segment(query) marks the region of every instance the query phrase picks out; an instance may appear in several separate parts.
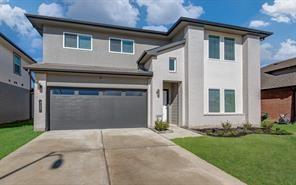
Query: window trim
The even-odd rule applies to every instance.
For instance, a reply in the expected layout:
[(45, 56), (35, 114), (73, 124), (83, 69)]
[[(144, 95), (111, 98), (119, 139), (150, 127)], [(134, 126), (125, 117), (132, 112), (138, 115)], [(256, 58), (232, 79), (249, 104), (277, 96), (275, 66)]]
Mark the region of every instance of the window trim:
[[(109, 37), (109, 52), (112, 53), (125, 54), (130, 55), (134, 55), (135, 53), (135, 41), (131, 39), (126, 39), (115, 37)], [(120, 52), (116, 51), (111, 51), (111, 39), (118, 40), (122, 41), (121, 42), (121, 50)], [(131, 41), (133, 44), (133, 51), (132, 53), (124, 52), (123, 51), (123, 41)]]
[[(208, 59), (213, 60), (221, 60), (221, 50), (220, 52), (221, 48), (220, 44), (221, 42), (221, 36), (214, 34), (209, 34), (208, 37)], [(219, 51), (218, 49), (219, 53), (219, 58), (211, 58), (210, 55), (210, 39), (209, 39), (211, 36), (216, 37), (220, 38), (219, 39)]]
[[(15, 52), (13, 52), (13, 73), (17, 75), (22, 76), (22, 59), (20, 55), (19, 55)], [(20, 66), (19, 64), (20, 69), (20, 73), (16, 73), (15, 69), (15, 65), (16, 65), (14, 60), (15, 58), (16, 55), (20, 60)]]
[[(87, 51), (93, 51), (93, 39), (92, 35), (88, 34), (84, 34), (72, 32), (63, 32), (63, 48), (68, 49), (82, 50)], [(76, 48), (74, 47), (69, 47), (65, 46), (65, 34), (69, 34), (76, 35), (77, 40), (76, 42), (77, 46)], [(86, 36), (91, 38), (91, 47), (90, 49), (80, 48), (79, 47), (79, 36)]]
[[(219, 88), (213, 87), (215, 88), (210, 87), (206, 89), (208, 94), (207, 96), (207, 100), (204, 101), (207, 101), (207, 106), (208, 107), (204, 106), (204, 115), (207, 116), (219, 116), (236, 115), (245, 115), (245, 114), (237, 109), (239, 104), (238, 104), (237, 100), (239, 101), (239, 98), (237, 99), (237, 89), (235, 88)], [(215, 89), (220, 90), (219, 97), (220, 95), (220, 112), (210, 112), (209, 109), (209, 90), (211, 89)], [(225, 112), (225, 90), (232, 90), (236, 93), (234, 93), (235, 103), (235, 112)]]
[[(223, 43), (224, 47), (223, 50), (224, 48), (223, 54), (224, 52), (224, 59), (223, 57), (224, 61), (232, 62), (236, 61), (236, 47), (235, 49), (236, 43), (236, 39), (232, 37), (225, 36), (224, 38), (223, 36)], [(225, 38), (228, 39), (230, 39), (234, 41), (234, 59), (233, 60), (227, 59), (226, 60), (225, 55), (226, 57), (225, 52), (226, 54), (225, 49)]]
[[(175, 57), (169, 57), (169, 72), (174, 73), (178, 72), (177, 71), (177, 58)], [(170, 60), (173, 59), (174, 59), (174, 70), (170, 70)]]

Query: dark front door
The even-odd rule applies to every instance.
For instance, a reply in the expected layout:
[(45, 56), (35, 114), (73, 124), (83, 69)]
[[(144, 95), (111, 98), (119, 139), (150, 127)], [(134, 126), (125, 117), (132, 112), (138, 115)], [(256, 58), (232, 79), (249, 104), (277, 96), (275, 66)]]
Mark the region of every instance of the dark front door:
[(50, 107), (49, 118), (49, 129), (52, 130), (81, 129), (91, 129), (114, 128), (124, 128), (143, 127), (147, 127), (147, 94), (146, 90), (113, 89), (91, 89), (69, 88), (50, 88), (49, 107)]

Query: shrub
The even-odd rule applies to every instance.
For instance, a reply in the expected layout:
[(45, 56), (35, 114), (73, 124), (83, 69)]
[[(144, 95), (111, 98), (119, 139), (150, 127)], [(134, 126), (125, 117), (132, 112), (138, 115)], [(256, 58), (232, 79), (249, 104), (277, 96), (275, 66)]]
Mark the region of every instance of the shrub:
[(230, 121), (225, 121), (227, 122), (223, 122), (221, 123), (222, 127), (225, 131), (226, 132), (227, 132), (231, 129), (232, 125)]
[(161, 120), (157, 120), (156, 122), (155, 120), (155, 129), (158, 131), (163, 131), (168, 130), (169, 126), (169, 124), (168, 123)]
[(269, 114), (266, 112), (262, 114), (264, 115), (261, 116), (261, 121), (267, 120), (269, 118)]
[(278, 128), (276, 128), (275, 131), (274, 131), (270, 134), (281, 135), (291, 135), (291, 133), (285, 130)]
[(266, 131), (268, 132), (271, 131), (272, 128), (274, 124), (274, 122), (268, 119), (264, 120), (261, 122), (261, 124), (262, 128)]
[(252, 129), (252, 124), (249, 122), (245, 122), (244, 124), (243, 122), (243, 127), (244, 131), (247, 131)]

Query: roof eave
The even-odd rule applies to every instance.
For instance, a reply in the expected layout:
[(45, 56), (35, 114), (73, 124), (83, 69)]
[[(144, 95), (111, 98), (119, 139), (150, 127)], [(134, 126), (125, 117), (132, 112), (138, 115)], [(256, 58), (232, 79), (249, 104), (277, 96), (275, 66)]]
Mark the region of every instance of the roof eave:
[(105, 28), (121, 30), (137, 32), (149, 34), (159, 35), (162, 36), (170, 36), (170, 35), (181, 22), (196, 23), (194, 24), (205, 25), (220, 27), (230, 29), (238, 30), (248, 32), (248, 33), (257, 35), (262, 39), (264, 39), (269, 36), (273, 34), (272, 32), (265, 31), (254, 29), (243, 27), (232, 25), (214, 22), (204, 20), (188, 18), (186, 17), (181, 17), (171, 26), (167, 32), (157, 31), (138, 28), (133, 28), (129, 27), (121, 26), (106, 24), (92, 22), (61, 18), (30, 14), (25, 14), (26, 16), (32, 24), (35, 29), (42, 35), (42, 31), (41, 28), (36, 25), (33, 21), (33, 19), (39, 19), (51, 21), (56, 21), (68, 23), (79, 24), (89, 26), (105, 27)]
[(150, 72), (141, 73), (133, 72), (109, 71), (102, 71), (104, 70), (99, 71), (87, 70), (65, 69), (61, 69), (45, 68), (47, 67), (41, 68), (33, 67), (29, 65), (23, 67), (26, 69), (30, 69), (31, 71), (38, 72), (56, 72), (73, 73), (80, 73), (93, 74), (110, 75), (115, 75), (132, 76), (138, 76), (147, 77), (151, 77), (153, 76), (153, 72), (149, 71)]
[(24, 55), (31, 61), (32, 61), (32, 65), (33, 64), (38, 62), (34, 59), (32, 57), (19, 47), (12, 41), (2, 33), (0, 31), (0, 37), (1, 37), (7, 42), (15, 48)]

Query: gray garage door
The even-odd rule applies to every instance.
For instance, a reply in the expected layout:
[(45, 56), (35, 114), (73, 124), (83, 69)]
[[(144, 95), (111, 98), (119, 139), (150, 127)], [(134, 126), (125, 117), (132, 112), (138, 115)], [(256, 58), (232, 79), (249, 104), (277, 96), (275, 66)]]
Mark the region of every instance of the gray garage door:
[(112, 128), (124, 128), (147, 127), (147, 94), (145, 90), (110, 89), (89, 89), (67, 88), (52, 88), (50, 91), (50, 99), (49, 126), (49, 130), (83, 129)]

